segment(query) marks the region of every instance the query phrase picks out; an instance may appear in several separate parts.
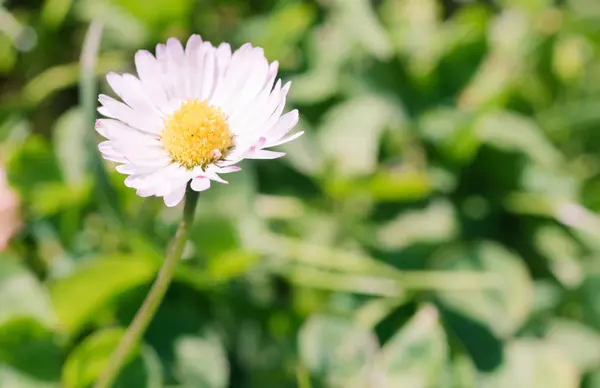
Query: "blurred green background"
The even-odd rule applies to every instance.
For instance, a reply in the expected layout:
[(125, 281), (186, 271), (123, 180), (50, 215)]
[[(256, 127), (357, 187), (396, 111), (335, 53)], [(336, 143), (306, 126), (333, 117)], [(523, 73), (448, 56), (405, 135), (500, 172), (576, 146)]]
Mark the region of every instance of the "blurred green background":
[(315, 387), (460, 388), (600, 388), (600, 75), (600, 2), (596, 0), (381, 0), (37, 0), (0, 0), (0, 155), (11, 185), (21, 198), (23, 227), (0, 257), (0, 388), (89, 387), (142, 301), (157, 272), (182, 210), (166, 208), (160, 199), (139, 199), (110, 165), (99, 160), (94, 129), (96, 92), (110, 93), (102, 75), (109, 71), (132, 72), (135, 49), (150, 48), (172, 36), (185, 40), (193, 32), (215, 44), (228, 40), (235, 48), (248, 41), (265, 48), (269, 60), (279, 60), (282, 78), (293, 82), (288, 106), (300, 109), (303, 137), (282, 148), (289, 154), (281, 160), (245, 162), (241, 173), (229, 175), (230, 185), (216, 185), (201, 196), (195, 226), (174, 283), (134, 358), (129, 361), (117, 384), (123, 388)]

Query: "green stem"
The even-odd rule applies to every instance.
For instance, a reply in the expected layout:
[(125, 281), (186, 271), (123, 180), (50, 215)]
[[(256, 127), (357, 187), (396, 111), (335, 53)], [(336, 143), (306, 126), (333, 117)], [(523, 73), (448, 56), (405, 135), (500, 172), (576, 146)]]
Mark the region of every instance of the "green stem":
[(183, 218), (174, 237), (165, 261), (152, 287), (143, 303), (116, 349), (111, 356), (106, 367), (93, 388), (110, 388), (117, 377), (123, 365), (133, 348), (137, 345), (155, 314), (157, 309), (161, 303), (171, 282), (177, 265), (182, 255), (189, 231), (192, 225), (198, 197), (198, 193), (193, 190), (188, 185), (186, 196)]

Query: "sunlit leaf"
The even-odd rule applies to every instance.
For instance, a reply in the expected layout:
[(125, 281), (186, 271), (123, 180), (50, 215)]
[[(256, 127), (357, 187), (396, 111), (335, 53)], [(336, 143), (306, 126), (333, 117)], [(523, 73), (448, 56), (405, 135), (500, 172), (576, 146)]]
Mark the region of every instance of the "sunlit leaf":
[(561, 351), (580, 371), (584, 371), (594, 369), (600, 366), (600, 334), (588, 327), (574, 320), (558, 319), (554, 319), (550, 326), (546, 337), (548, 343), (553, 345)]
[(433, 306), (425, 306), (418, 311), (384, 346), (382, 350), (384, 379), (389, 387), (403, 387), (426, 388), (438, 381), (443, 371), (448, 355), (448, 350), (445, 333), (439, 321), (439, 314)]
[[(4, 369), (2, 364), (25, 379), (34, 381), (41, 386), (59, 384), (62, 360), (61, 350), (59, 346), (57, 336), (33, 318), (15, 318), (0, 325), (0, 370)], [(0, 381), (4, 387), (4, 378), (0, 377)]]
[(576, 368), (561, 354), (559, 350), (541, 341), (529, 340), (521, 340), (509, 344), (506, 353), (506, 358), (500, 369), (496, 372), (482, 377), (480, 387), (485, 388), (503, 388), (507, 387), (522, 388), (579, 388), (579, 376)]
[(440, 251), (438, 255), (438, 265), (442, 268), (448, 270), (474, 270), (489, 274), (496, 279), (490, 288), (475, 292), (446, 291), (437, 295), (440, 301), (449, 307), (487, 326), (498, 336), (505, 337), (515, 332), (522, 324), (530, 312), (533, 295), (533, 283), (522, 260), (517, 256), (496, 243), (488, 242), (481, 242), (461, 249), (445, 250)]
[(481, 117), (476, 124), (476, 136), (489, 145), (501, 149), (519, 152), (531, 158), (536, 162), (546, 167), (556, 167), (563, 161), (563, 157), (558, 151), (542, 134), (534, 122), (528, 118), (507, 112), (491, 112)]
[(176, 363), (175, 367), (178, 378), (187, 388), (224, 388), (229, 386), (229, 364), (225, 350), (219, 339), (211, 335), (205, 336), (190, 336), (180, 337), (175, 344)]
[(401, 249), (411, 244), (422, 243), (437, 243), (450, 240), (456, 232), (456, 221), (454, 211), (449, 203), (441, 201), (432, 203), (428, 208), (421, 211), (417, 211), (405, 212), (392, 221), (381, 225), (378, 231), (378, 240), (381, 246), (390, 249)]
[(583, 269), (581, 264), (576, 258), (581, 256), (580, 250), (576, 243), (564, 230), (557, 227), (547, 226), (538, 230), (535, 241), (539, 251), (546, 256), (549, 262), (550, 269), (563, 284), (568, 287), (574, 287), (579, 285), (583, 279)]
[(358, 327), (350, 321), (342, 318), (327, 316), (313, 316), (304, 325), (299, 333), (299, 348), (301, 360), (311, 373), (322, 378), (334, 387), (347, 387), (350, 382), (359, 381), (372, 373), (374, 359), (378, 346), (377, 341), (371, 333)]
[(379, 141), (382, 134), (392, 120), (398, 119), (394, 111), (394, 107), (385, 100), (379, 97), (366, 95), (352, 99), (341, 104), (329, 111), (319, 132), (320, 146), (327, 158), (332, 160), (340, 174), (349, 176), (370, 173), (375, 169), (378, 155)]

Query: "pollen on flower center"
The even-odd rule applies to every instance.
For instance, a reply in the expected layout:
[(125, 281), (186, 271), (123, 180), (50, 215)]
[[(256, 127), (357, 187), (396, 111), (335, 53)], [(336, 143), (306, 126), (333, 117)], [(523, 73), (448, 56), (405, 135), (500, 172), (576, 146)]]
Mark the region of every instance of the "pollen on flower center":
[(234, 147), (233, 135), (229, 128), (225, 114), (219, 108), (209, 105), (206, 100), (188, 99), (165, 121), (162, 136), (162, 142), (165, 149), (175, 161), (180, 163), (184, 167), (190, 169), (199, 166), (204, 167), (224, 157)]

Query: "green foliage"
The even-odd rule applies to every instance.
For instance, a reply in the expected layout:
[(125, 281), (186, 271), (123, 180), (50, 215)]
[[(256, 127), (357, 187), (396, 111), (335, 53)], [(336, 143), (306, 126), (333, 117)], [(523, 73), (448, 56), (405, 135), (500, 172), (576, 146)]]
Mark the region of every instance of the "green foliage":
[[(111, 165), (98, 159), (93, 121), (96, 83), (98, 92), (112, 94), (101, 76), (109, 71), (132, 72), (134, 51), (153, 48), (171, 35), (184, 40), (194, 32), (215, 44), (228, 40), (235, 48), (248, 41), (263, 47), (270, 60), (279, 60), (282, 79), (293, 81), (287, 104), (299, 109), (304, 136), (282, 148), (288, 156), (276, 161), (244, 162), (242, 172), (229, 175), (230, 185), (215, 185), (201, 196), (195, 224), (171, 288), (144, 338), (117, 379), (117, 387), (219, 388), (224, 387), (596, 388), (600, 386), (600, 123), (600, 4), (595, 0), (504, 0), (500, 1), (416, 0), (279, 0), (257, 1), (227, 0), (45, 0), (41, 3), (0, 0), (0, 158), (22, 203), (23, 228), (0, 256), (0, 388), (86, 388), (97, 378), (156, 275), (182, 209), (166, 209), (159, 199), (137, 197)], [(83, 40), (91, 22), (102, 23), (102, 35), (94, 69), (94, 39)], [(84, 44), (87, 55), (83, 73), (80, 64)]]

